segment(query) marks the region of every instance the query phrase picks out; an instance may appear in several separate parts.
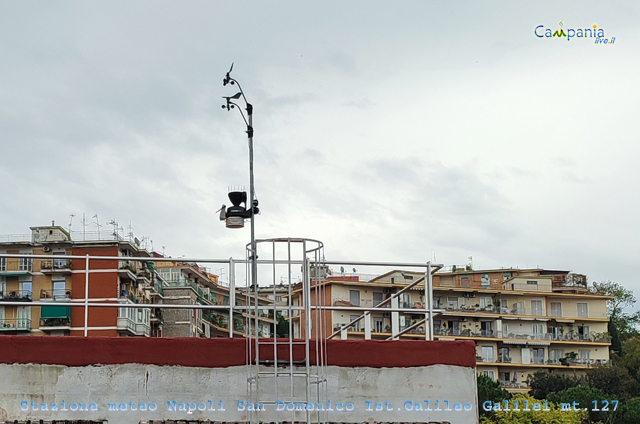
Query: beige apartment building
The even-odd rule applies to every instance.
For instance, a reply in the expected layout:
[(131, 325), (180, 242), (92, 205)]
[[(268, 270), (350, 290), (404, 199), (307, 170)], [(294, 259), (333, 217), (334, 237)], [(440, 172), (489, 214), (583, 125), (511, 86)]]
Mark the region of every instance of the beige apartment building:
[[(471, 270), (467, 266), (438, 271), (433, 277), (433, 294), (434, 308), (438, 310), (434, 317), (434, 340), (474, 340), (477, 347), (477, 371), (498, 380), (510, 391), (527, 391), (526, 377), (539, 369), (562, 369), (578, 373), (591, 367), (608, 364), (610, 339), (607, 332), (606, 302), (610, 297), (588, 294), (586, 276), (564, 271), (533, 269)], [(325, 316), (324, 334), (340, 338), (367, 339), (425, 339), (425, 314), (424, 273), (393, 271), (362, 282), (358, 276), (328, 277), (327, 281), (315, 284), (313, 290), (324, 305), (340, 306), (346, 309), (328, 311)], [(304, 335), (304, 312), (293, 317), (294, 336)], [(381, 309), (363, 317), (361, 307), (374, 307)], [(412, 312), (384, 312), (389, 307), (412, 309)], [(294, 291), (292, 303), (299, 306), (301, 297), (299, 291)], [(412, 283), (417, 284), (404, 292), (394, 295)]]

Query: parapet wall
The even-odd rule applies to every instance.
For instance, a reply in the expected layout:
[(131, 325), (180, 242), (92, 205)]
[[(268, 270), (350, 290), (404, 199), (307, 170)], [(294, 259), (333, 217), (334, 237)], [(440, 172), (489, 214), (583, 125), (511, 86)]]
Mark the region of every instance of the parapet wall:
[[(476, 393), (475, 347), (473, 342), (380, 341), (327, 341), (327, 393), (323, 400), (305, 405), (291, 402), (288, 377), (280, 378), (277, 387), (272, 378), (261, 382), (257, 394), (252, 397), (248, 390), (247, 341), (243, 339), (149, 339), (50, 337), (10, 337), (1, 338), (0, 361), (0, 421), (55, 420), (89, 420), (123, 424), (168, 420), (235, 422), (248, 420), (251, 408), (260, 409), (259, 418), (263, 422), (304, 421), (307, 417), (332, 422), (422, 422), (476, 424), (478, 415)], [(295, 397), (307, 390), (303, 379), (299, 379), (294, 387)], [(261, 349), (261, 359), (269, 360), (266, 349)], [(305, 355), (303, 350), (294, 349), (294, 356)], [(261, 366), (262, 371), (274, 371), (271, 366)]]

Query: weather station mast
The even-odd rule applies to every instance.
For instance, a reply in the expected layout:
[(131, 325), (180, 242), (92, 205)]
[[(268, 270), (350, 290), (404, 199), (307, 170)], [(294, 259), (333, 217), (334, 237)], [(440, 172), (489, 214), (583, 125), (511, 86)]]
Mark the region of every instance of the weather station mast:
[[(253, 116), (253, 106), (248, 102), (239, 82), (230, 75), (233, 69), (233, 63), (223, 79), (223, 86), (232, 85), (237, 85), (239, 92), (231, 96), (222, 96), (226, 103), (221, 106), (228, 111), (235, 109), (239, 111), (246, 125), (246, 133), (248, 137), (250, 186), (248, 201), (246, 191), (232, 191), (227, 194), (232, 204), (228, 209), (224, 204), (220, 210), (220, 221), (226, 221), (226, 228), (243, 228), (246, 219), (250, 219), (250, 233), (251, 241), (248, 250), (248, 254), (251, 265), (250, 280), (250, 285), (253, 289), (257, 300), (258, 293), (257, 286), (257, 251), (255, 235), (255, 215), (259, 213), (258, 201), (255, 195), (254, 180), (253, 151), (253, 136), (254, 132), (252, 120)], [(241, 98), (245, 104), (246, 117), (242, 109), (235, 101)]]

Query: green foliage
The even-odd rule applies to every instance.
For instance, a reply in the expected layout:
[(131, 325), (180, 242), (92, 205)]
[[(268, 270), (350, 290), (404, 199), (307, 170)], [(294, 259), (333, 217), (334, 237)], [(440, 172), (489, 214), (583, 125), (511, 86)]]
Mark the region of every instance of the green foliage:
[(638, 384), (629, 374), (629, 370), (621, 366), (605, 366), (589, 369), (586, 374), (586, 382), (590, 387), (599, 389), (608, 395), (614, 395), (623, 402), (630, 398), (635, 396), (638, 389)]
[(543, 370), (539, 370), (532, 375), (530, 375), (527, 381), (531, 389), (530, 394), (537, 399), (546, 399), (549, 393), (558, 392), (577, 386), (582, 382), (582, 379), (577, 377), (568, 376), (560, 372)]
[[(615, 414), (614, 407), (610, 402), (613, 399), (617, 399), (615, 396), (606, 394), (600, 389), (590, 387), (586, 385), (579, 385), (557, 393), (550, 393), (546, 399), (556, 404), (568, 404), (573, 405), (573, 402), (576, 402), (576, 407), (580, 409), (587, 408), (589, 422), (601, 421), (604, 423), (614, 423), (613, 418)], [(609, 411), (595, 411), (592, 409), (601, 409), (608, 404)], [(597, 402), (594, 406), (593, 401)]]
[(615, 424), (636, 424), (640, 423), (640, 397), (635, 397), (637, 398), (630, 399), (619, 406), (619, 412), (615, 419)]
[(624, 313), (624, 309), (632, 306), (636, 303), (636, 299), (632, 291), (615, 282), (609, 281), (604, 281), (599, 283), (594, 282), (590, 288), (590, 292), (594, 294), (613, 296), (613, 299), (607, 301), (607, 308), (609, 317), (608, 330), (612, 338), (611, 343), (611, 350), (620, 354), (622, 350), (622, 344), (627, 340), (640, 334), (637, 327), (640, 322), (640, 313), (630, 314)]
[[(582, 424), (587, 418), (587, 412), (582, 410), (576, 411), (561, 411), (560, 407), (551, 402), (548, 402), (549, 411), (542, 410), (538, 411), (494, 411), (493, 418), (481, 417), (480, 424)], [(519, 409), (523, 409), (524, 400), (527, 400), (529, 404), (529, 409), (532, 409), (533, 404), (537, 402), (542, 403), (543, 401), (534, 398), (526, 394), (518, 394), (513, 396), (509, 403), (510, 408), (514, 407), (514, 403), (517, 399)], [(504, 401), (501, 406), (504, 407)], [(482, 408), (482, 403), (479, 407)]]
[[(479, 405), (482, 405), (486, 401), (490, 401), (493, 403), (502, 401), (511, 397), (510, 393), (502, 388), (499, 382), (489, 377), (479, 373), (477, 378), (478, 398)], [(480, 416), (488, 416), (492, 415), (491, 413), (480, 408)]]
[(640, 380), (640, 336), (636, 336), (625, 341), (622, 347), (622, 356), (619, 361), (619, 365), (625, 367), (629, 372), (629, 374), (637, 380)]

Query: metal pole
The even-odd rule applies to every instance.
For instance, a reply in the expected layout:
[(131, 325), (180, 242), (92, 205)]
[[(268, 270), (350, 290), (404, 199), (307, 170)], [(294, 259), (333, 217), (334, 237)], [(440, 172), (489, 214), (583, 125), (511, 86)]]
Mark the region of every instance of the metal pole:
[(89, 279), (89, 254), (87, 254), (85, 260), (85, 297), (84, 301), (85, 305), (84, 308), (85, 312), (84, 321), (84, 337), (88, 337), (88, 307), (89, 303), (88, 301)]
[(250, 181), (250, 199), (248, 207), (250, 208), (251, 212), (250, 226), (251, 230), (251, 285), (253, 286), (254, 290), (256, 305), (257, 306), (258, 291), (257, 290), (257, 249), (255, 237), (255, 226), (254, 201), (255, 197), (254, 182), (253, 151), (253, 123), (252, 125), (253, 107), (251, 104), (247, 103), (246, 109), (248, 116), (248, 126), (247, 130), (249, 143), (249, 159)]

